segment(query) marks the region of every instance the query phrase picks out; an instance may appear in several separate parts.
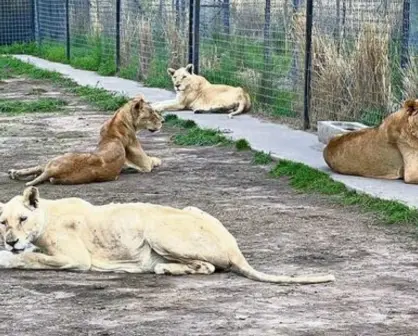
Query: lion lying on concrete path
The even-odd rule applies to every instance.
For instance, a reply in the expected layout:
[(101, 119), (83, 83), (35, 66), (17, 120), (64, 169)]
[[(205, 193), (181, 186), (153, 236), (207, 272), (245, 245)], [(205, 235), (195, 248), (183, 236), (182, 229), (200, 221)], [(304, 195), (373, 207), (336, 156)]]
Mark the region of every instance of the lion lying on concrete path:
[(323, 153), (325, 161), (331, 169), (338, 173), (350, 175), (355, 175), (374, 178), (391, 179), (396, 179), (403, 178), (406, 183), (418, 183), (418, 99), (414, 100), (407, 100), (399, 111), (393, 113), (384, 119), (380, 126), (373, 128), (369, 128), (340, 135), (332, 138), (325, 148)]
[(143, 96), (139, 95), (117, 110), (113, 116), (105, 122), (100, 131), (100, 141), (95, 151), (91, 153), (70, 153), (54, 158), (44, 165), (18, 170), (13, 169), (8, 171), (10, 179), (15, 179), (32, 175), (38, 176), (33, 180), (25, 184), (29, 186), (35, 185), (47, 180), (54, 184), (79, 184), (97, 182), (112, 181), (117, 179), (124, 165), (141, 172), (148, 172), (161, 164), (161, 159), (154, 157), (149, 157), (142, 148), (136, 136), (137, 131), (144, 129), (154, 132), (161, 129), (163, 121), (162, 117), (146, 103)]
[(193, 110), (194, 113), (216, 113), (229, 112), (229, 118), (242, 113), (250, 111), (251, 106), (250, 95), (244, 91), (241, 87), (234, 87), (226, 85), (212, 84), (202, 76), (197, 75), (193, 73), (193, 65), (189, 64), (176, 70), (171, 68), (167, 70), (172, 79), (176, 93), (176, 99), (172, 101), (166, 101), (152, 104), (153, 108), (159, 111)]
[[(292, 277), (271, 275), (256, 271), (248, 263), (242, 254), (234, 238), (218, 220), (207, 213), (195, 207), (180, 209), (146, 203), (109, 204), (100, 206), (95, 206), (79, 198), (70, 198), (50, 200), (40, 198), (37, 187), (29, 187), (24, 190), (23, 195), (16, 196), (2, 206), (0, 217), (0, 232), (4, 237), (7, 250), (0, 252), (0, 268), (46, 269), (62, 269), (84, 271), (147, 273), (179, 275), (190, 274), (212, 274), (216, 269), (231, 270), (257, 281), (280, 283), (299, 283), (308, 284), (334, 281), (334, 275)], [(40, 248), (45, 253), (22, 252), (31, 243)]]

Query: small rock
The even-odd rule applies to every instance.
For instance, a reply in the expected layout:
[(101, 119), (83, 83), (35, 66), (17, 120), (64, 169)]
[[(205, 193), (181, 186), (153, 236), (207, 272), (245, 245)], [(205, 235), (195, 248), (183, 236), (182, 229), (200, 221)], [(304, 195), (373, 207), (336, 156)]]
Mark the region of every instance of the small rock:
[(243, 315), (236, 315), (235, 318), (239, 320), (246, 320), (248, 317), (249, 316)]

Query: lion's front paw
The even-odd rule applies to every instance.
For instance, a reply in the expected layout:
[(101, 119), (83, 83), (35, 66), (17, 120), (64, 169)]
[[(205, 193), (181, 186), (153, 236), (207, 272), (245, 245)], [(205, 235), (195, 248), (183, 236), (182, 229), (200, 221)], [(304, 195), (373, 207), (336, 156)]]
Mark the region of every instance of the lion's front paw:
[(157, 167), (161, 165), (162, 164), (162, 160), (156, 157), (151, 157), (152, 162), (153, 166), (153, 167)]
[(14, 169), (10, 169), (8, 172), (9, 177), (14, 180), (16, 179), (16, 170)]
[(232, 114), (228, 114), (228, 118), (231, 119), (235, 118), (234, 117), (234, 115)]
[(13, 267), (14, 263), (15, 262), (17, 257), (12, 252), (3, 250), (4, 251), (0, 251), (0, 268), (9, 268)]

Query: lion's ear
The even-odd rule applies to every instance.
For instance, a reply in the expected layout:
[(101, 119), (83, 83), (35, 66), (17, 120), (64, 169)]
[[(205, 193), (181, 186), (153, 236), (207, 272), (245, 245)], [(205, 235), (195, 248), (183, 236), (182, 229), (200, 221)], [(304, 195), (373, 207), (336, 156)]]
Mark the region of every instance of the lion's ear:
[(143, 107), (145, 100), (143, 96), (142, 95), (138, 95), (140, 96), (135, 97), (133, 101), (132, 108), (133, 112), (135, 112), (137, 113), (143, 109)]
[(0, 202), (0, 216), (2, 212), (3, 211), (4, 203)]
[(176, 70), (172, 68), (168, 68), (167, 71), (168, 75), (173, 76)]
[(39, 199), (39, 192), (37, 188), (32, 186), (27, 188), (26, 188), (23, 193), (23, 201), (24, 205), (32, 208), (36, 208), (38, 207)]
[(185, 67), (186, 71), (187, 71), (191, 74), (195, 73), (194, 72), (194, 66), (193, 64), (189, 64)]
[(409, 99), (404, 102), (404, 107), (408, 115), (411, 116), (416, 115), (418, 112), (418, 100), (410, 99)]

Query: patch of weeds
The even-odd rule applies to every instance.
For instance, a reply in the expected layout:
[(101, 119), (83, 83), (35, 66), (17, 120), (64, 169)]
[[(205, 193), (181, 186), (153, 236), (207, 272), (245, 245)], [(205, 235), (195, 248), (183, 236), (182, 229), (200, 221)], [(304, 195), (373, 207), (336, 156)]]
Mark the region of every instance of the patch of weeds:
[(38, 48), (36, 42), (30, 42), (26, 43), (14, 43), (10, 45), (1, 45), (0, 48), (0, 54), (33, 54), (37, 53)]
[(268, 153), (261, 151), (255, 151), (254, 154), (252, 161), (253, 164), (260, 165), (266, 165), (272, 162), (273, 160), (272, 156)]
[(322, 194), (335, 196), (340, 203), (347, 205), (356, 205), (365, 211), (376, 213), (385, 222), (389, 224), (398, 223), (409, 223), (418, 225), (418, 211), (398, 202), (378, 199), (367, 195), (348, 190), (344, 184), (332, 180), (329, 175), (300, 163), (293, 162), (285, 160), (281, 160), (271, 172), (274, 177), (286, 176), (290, 178), (290, 185), (297, 190), (308, 192), (317, 192)]
[(168, 114), (163, 118), (165, 118), (165, 122), (169, 125), (183, 128), (188, 129), (192, 128), (197, 127), (197, 124), (192, 120), (184, 120), (177, 117), (177, 115), (173, 114)]
[(95, 105), (100, 109), (106, 111), (115, 111), (129, 100), (127, 97), (114, 93), (109, 92), (104, 89), (84, 86), (78, 86), (70, 89), (70, 91), (82, 97), (91, 103)]
[(34, 112), (51, 112), (59, 110), (68, 103), (65, 101), (60, 99), (50, 98), (42, 98), (37, 100), (31, 101), (10, 100), (4, 99), (0, 99), (0, 113), (7, 113), (14, 114)]
[(115, 74), (116, 72), (116, 64), (114, 60), (112, 59), (101, 63), (97, 71), (98, 74), (104, 76), (111, 76)]
[(360, 119), (360, 122), (368, 126), (376, 126), (380, 124), (386, 115), (386, 114), (383, 110), (375, 108), (376, 109), (367, 109), (362, 111)]
[(249, 143), (246, 139), (237, 139), (239, 140), (235, 141), (235, 148), (239, 151), (251, 150), (251, 147)]
[(227, 145), (231, 145), (234, 141), (228, 139), (224, 136), (218, 131), (213, 129), (201, 129), (197, 127), (193, 127), (188, 129), (183, 133), (178, 134), (173, 137), (174, 144), (180, 145), (191, 146), (191, 145), (200, 146)]

